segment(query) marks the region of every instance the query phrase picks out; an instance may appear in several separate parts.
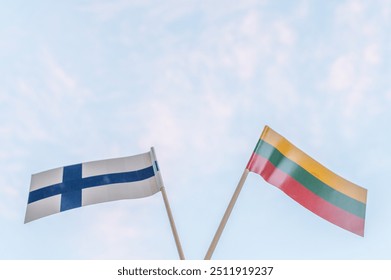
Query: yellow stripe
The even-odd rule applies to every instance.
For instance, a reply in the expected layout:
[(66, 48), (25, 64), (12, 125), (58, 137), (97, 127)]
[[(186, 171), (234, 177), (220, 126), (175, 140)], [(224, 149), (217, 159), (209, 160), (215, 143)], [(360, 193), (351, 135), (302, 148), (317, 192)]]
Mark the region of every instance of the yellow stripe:
[(331, 171), (313, 159), (296, 147), (283, 137), (266, 125), (260, 138), (264, 141), (270, 144), (280, 151), (283, 155), (298, 164), (314, 176), (332, 188), (350, 197), (366, 204), (367, 190), (344, 179)]

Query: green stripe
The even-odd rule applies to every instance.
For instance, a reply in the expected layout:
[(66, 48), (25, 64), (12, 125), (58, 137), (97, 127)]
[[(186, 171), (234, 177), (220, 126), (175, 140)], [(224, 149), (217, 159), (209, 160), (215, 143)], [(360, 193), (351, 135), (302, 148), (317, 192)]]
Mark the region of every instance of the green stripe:
[(359, 217), (365, 219), (365, 214), (366, 204), (356, 200), (332, 188), (314, 176), (302, 167), (286, 157), (279, 151), (275, 147), (260, 139), (254, 151), (256, 153), (260, 156), (269, 160), (277, 168), (289, 175), (309, 190), (320, 197), (334, 205)]

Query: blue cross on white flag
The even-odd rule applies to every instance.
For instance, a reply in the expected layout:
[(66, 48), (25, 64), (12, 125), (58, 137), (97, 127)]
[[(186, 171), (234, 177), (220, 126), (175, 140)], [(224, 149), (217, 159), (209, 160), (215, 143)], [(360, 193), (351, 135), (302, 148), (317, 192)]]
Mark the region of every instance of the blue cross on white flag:
[(31, 180), (28, 202), (25, 219), (25, 223), (53, 214), (79, 207), (93, 204), (117, 200), (140, 198), (152, 195), (160, 191), (163, 184), (153, 149), (149, 152), (129, 157), (118, 158), (88, 162), (53, 169), (32, 175)]

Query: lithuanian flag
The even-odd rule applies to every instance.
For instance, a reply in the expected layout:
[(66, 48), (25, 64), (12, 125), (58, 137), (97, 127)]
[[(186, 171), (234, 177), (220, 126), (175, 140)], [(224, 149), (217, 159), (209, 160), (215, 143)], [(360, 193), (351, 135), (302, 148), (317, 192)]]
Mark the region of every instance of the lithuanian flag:
[(269, 127), (265, 126), (264, 130), (256, 146), (247, 166), (247, 169), (262, 176), (266, 181), (280, 189), (293, 199), (312, 212), (332, 223), (338, 226), (361, 236), (364, 236), (365, 215), (367, 195), (367, 190), (344, 179), (331, 171), (307, 155)]

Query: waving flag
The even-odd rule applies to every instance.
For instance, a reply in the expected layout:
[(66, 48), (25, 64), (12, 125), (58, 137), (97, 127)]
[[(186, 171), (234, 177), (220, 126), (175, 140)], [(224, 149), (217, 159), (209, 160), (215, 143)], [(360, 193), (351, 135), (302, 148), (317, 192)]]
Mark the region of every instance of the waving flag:
[(241, 177), (207, 252), (204, 259), (209, 260), (212, 256), (239, 195), (249, 173), (253, 172), (262, 176), (266, 181), (280, 189), (293, 199), (312, 212), (332, 223), (342, 228), (364, 237), (365, 216), (367, 195), (367, 190), (344, 179), (323, 166), (296, 147), (283, 137), (266, 125), (260, 138)]
[(149, 152), (133, 156), (88, 162), (67, 166), (46, 171), (32, 175), (25, 219), (25, 223), (50, 215), (83, 206), (110, 201), (125, 199), (132, 199), (150, 196), (160, 191), (162, 195), (169, 221), (180, 259), (185, 259), (174, 220), (158, 166), (155, 153), (153, 146)]
[(152, 195), (159, 191), (162, 186), (160, 174), (157, 163), (153, 156), (152, 151), (134, 156), (88, 162), (67, 166), (46, 171), (32, 175), (25, 219), (25, 223), (53, 214), (79, 207), (93, 204), (117, 200), (140, 198)]
[(364, 237), (365, 214), (366, 210), (367, 190), (344, 179), (323, 166), (296, 147), (283, 137), (271, 129), (270, 127), (266, 126), (247, 165), (247, 169), (262, 176), (266, 181), (280, 189), (293, 199), (309, 210), (332, 223), (356, 234)]

